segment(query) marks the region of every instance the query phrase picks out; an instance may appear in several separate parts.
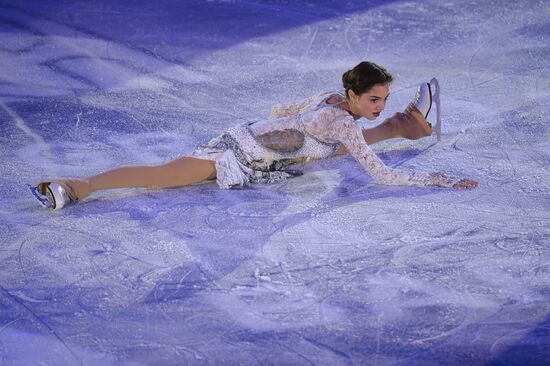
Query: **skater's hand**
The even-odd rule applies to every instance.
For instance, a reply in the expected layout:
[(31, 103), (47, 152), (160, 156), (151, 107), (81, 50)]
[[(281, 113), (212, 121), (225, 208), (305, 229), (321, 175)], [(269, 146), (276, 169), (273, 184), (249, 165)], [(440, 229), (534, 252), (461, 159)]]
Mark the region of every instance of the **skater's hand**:
[(453, 185), (453, 188), (461, 190), (466, 189), (472, 189), (477, 187), (478, 186), (478, 182), (475, 181), (470, 179), (463, 179)]
[(438, 172), (430, 174), (431, 185), (435, 186), (459, 189), (461, 190), (466, 189), (472, 189), (478, 187), (478, 182), (470, 179), (463, 179), (457, 180), (459, 179), (449, 177), (442, 173)]

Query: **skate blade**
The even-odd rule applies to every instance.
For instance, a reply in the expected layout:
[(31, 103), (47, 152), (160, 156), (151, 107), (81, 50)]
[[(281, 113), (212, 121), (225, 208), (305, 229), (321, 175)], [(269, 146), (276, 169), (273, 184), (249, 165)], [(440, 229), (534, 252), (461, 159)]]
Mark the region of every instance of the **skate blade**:
[(437, 141), (441, 141), (441, 120), (440, 99), (440, 87), (438, 79), (434, 78), (430, 80), (429, 84), (435, 86), (435, 92), (434, 96), (436, 107), (436, 123), (434, 127), (434, 129), (436, 133)]
[(31, 184), (27, 184), (27, 186), (33, 195), (39, 202), (42, 206), (49, 209), (53, 209), (53, 207), (52, 203), (48, 200), (46, 196), (41, 195), (36, 186), (32, 186)]

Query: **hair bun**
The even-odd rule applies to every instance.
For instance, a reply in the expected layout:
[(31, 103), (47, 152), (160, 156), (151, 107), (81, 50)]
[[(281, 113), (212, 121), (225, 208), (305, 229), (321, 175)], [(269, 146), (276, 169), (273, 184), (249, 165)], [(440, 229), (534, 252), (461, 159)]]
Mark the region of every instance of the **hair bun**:
[(349, 89), (351, 86), (352, 88), (353, 80), (352, 74), (353, 70), (348, 70), (342, 75), (342, 79), (343, 85), (345, 89)]
[(342, 82), (346, 92), (347, 97), (349, 90), (353, 90), (355, 94), (359, 95), (364, 93), (371, 89), (375, 85), (389, 83), (393, 81), (393, 76), (384, 68), (372, 62), (364, 61), (354, 67), (354, 68), (343, 73), (342, 78)]

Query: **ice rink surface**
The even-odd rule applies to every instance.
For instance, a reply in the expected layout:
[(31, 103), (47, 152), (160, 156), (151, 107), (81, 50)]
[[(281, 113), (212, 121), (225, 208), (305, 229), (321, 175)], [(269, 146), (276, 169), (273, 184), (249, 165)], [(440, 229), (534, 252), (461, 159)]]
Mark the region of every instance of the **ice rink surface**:
[[(550, 2), (544, 0), (468, 1), (273, 1), (0, 1), (0, 240), (0, 365), (550, 365)], [(280, 184), (221, 190), (213, 183), (160, 191), (137, 189), (102, 191), (57, 213), (41, 209), (24, 185), (55, 177), (84, 177), (122, 165), (159, 164), (185, 154), (239, 122), (269, 117), (271, 105), (341, 88), (341, 74), (364, 59), (385, 65), (395, 75), (390, 102), (378, 122), (357, 121), (369, 127), (407, 106), (419, 82), (438, 76), (442, 86), (443, 138), (438, 144), (434, 136), (415, 141), (398, 139), (372, 146), (388, 165), (419, 171), (439, 171), (480, 181), (477, 190), (377, 186), (350, 156), (307, 163), (304, 175)]]

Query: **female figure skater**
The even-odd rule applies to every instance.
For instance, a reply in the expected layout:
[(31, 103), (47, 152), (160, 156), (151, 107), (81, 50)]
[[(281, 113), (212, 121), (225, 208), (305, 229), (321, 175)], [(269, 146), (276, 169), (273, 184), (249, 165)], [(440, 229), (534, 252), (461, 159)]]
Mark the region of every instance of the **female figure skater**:
[(374, 128), (362, 129), (355, 123), (359, 117), (375, 120), (384, 109), (389, 95), (389, 86), (393, 78), (386, 69), (374, 63), (364, 61), (342, 75), (345, 95), (335, 92), (324, 93), (292, 104), (273, 106), (272, 118), (236, 126), (196, 150), (192, 157), (181, 157), (161, 166), (140, 166), (119, 168), (84, 179), (59, 179), (42, 182), (30, 189), (45, 207), (59, 209), (71, 202), (82, 200), (96, 190), (133, 187), (140, 187), (156, 189), (189, 185), (216, 178), (218, 186), (225, 189), (250, 183), (273, 183), (302, 173), (292, 165), (314, 158), (323, 158), (343, 154), (351, 154), (378, 184), (450, 187), (458, 189), (476, 188), (477, 182), (467, 179), (454, 179), (439, 173), (426, 174), (391, 168), (383, 163), (368, 145), (384, 140), (397, 137), (415, 139), (432, 135), (432, 126), (426, 119), (432, 107), (432, 98), (439, 102), (439, 86), (436, 79), (420, 85), (415, 96), (403, 113), (397, 113)]

